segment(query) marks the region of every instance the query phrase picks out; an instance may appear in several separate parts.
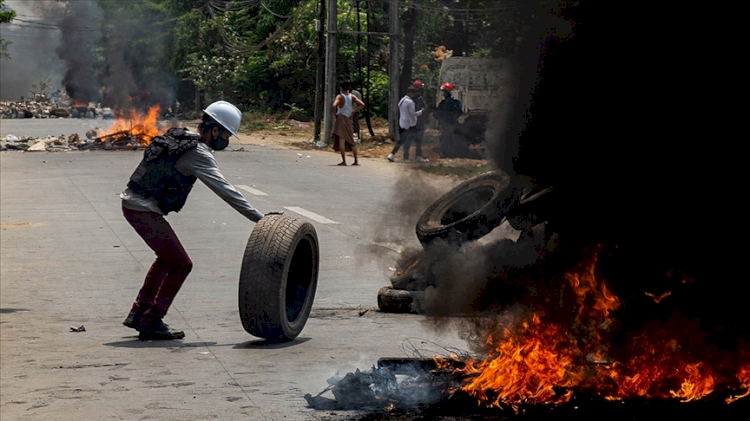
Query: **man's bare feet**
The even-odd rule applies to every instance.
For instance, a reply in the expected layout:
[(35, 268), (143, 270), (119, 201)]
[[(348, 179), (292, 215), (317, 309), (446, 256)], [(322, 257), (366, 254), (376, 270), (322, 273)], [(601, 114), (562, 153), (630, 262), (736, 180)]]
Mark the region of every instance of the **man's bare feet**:
[(354, 166), (359, 166), (360, 164), (356, 161), (351, 165)]
[[(336, 165), (340, 166), (345, 166), (347, 165), (346, 162), (342, 162)], [(355, 165), (359, 165), (357, 164), (355, 163)]]

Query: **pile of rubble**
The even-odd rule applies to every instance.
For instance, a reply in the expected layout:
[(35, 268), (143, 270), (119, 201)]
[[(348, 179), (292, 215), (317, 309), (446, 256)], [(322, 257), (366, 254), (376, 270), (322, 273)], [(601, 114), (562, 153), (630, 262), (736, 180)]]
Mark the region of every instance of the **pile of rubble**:
[(70, 105), (69, 99), (62, 93), (56, 93), (49, 97), (46, 94), (40, 93), (34, 96), (33, 99), (24, 100), (22, 96), (22, 100), (17, 102), (9, 101), (4, 101), (0, 102), (0, 118), (5, 119), (42, 118), (91, 118), (114, 119), (113, 111), (109, 108), (102, 108), (100, 104), (91, 102), (87, 104), (79, 105)]
[(82, 138), (76, 133), (67, 136), (63, 135), (57, 136), (49, 136), (41, 138), (37, 137), (20, 137), (10, 134), (0, 141), (0, 151), (13, 150), (32, 152), (62, 152), (66, 151), (99, 149), (108, 150), (133, 150), (145, 147), (137, 138), (128, 136), (114, 138), (113, 135), (103, 135), (100, 128), (95, 128), (86, 132), (86, 138)]

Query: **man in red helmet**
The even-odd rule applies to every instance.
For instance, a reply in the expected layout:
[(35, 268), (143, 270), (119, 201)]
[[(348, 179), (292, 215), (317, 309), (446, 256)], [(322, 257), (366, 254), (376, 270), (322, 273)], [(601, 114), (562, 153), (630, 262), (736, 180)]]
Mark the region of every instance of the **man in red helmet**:
[[(423, 112), (417, 119), (417, 124), (414, 128), (412, 135), (412, 140), (414, 141), (416, 150), (415, 155), (416, 162), (427, 162), (428, 160), (423, 157), (421, 146), (426, 126), (426, 113)], [(423, 89), (424, 85), (421, 80), (415, 80), (412, 85), (413, 87), (417, 89), (416, 95), (414, 98), (415, 108), (427, 111), (428, 109), (426, 102), (423, 96)]]
[(441, 128), (440, 142), (441, 154), (443, 158), (451, 157), (455, 156), (454, 139), (454, 132), (457, 125), (459, 117), (463, 114), (461, 101), (452, 98), (451, 93), (454, 88), (453, 83), (447, 82), (439, 87), (443, 94), (444, 98), (439, 104), (435, 113), (436, 118), (440, 124)]

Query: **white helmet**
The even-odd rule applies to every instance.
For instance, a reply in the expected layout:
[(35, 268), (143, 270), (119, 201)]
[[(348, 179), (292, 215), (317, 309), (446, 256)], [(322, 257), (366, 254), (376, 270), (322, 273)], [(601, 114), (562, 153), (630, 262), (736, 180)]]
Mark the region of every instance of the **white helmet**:
[(242, 116), (241, 112), (237, 107), (230, 103), (225, 101), (218, 101), (211, 104), (205, 109), (203, 111), (214, 119), (218, 123), (226, 129), (237, 138), (237, 131), (239, 128)]

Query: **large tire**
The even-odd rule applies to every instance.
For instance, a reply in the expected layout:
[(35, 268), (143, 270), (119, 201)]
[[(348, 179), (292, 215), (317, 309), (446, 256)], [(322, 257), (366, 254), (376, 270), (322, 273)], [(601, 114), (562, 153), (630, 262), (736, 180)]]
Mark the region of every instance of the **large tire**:
[(241, 268), (239, 288), (239, 308), (242, 325), (246, 331), (252, 335), (274, 341), (288, 341), (297, 337), (302, 330), (310, 314), (317, 286), (319, 263), (319, 251), (316, 231), (311, 224), (294, 218), (280, 215), (270, 215), (261, 219), (253, 230), (248, 240)]
[(418, 221), (416, 227), (416, 233), (419, 240), (423, 245), (427, 245), (436, 239), (441, 238), (453, 244), (459, 245), (464, 242), (475, 240), (487, 234), (500, 224), (504, 216), (503, 211), (505, 202), (511, 200), (510, 177), (501, 171), (493, 171), (478, 176), (463, 182), (441, 197), (426, 209)]

